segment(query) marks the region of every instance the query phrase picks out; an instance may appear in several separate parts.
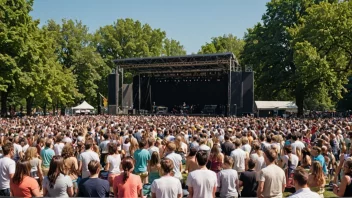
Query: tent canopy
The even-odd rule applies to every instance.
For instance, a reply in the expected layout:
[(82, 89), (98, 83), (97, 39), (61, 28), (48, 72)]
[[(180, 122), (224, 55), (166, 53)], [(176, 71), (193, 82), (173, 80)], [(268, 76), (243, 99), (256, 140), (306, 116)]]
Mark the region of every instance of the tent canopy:
[(256, 106), (257, 110), (271, 110), (275, 109), (280, 110), (297, 110), (298, 108), (294, 101), (255, 101)]
[(94, 110), (94, 107), (89, 104), (85, 101), (84, 101), (79, 105), (78, 106), (71, 108), (74, 110)]

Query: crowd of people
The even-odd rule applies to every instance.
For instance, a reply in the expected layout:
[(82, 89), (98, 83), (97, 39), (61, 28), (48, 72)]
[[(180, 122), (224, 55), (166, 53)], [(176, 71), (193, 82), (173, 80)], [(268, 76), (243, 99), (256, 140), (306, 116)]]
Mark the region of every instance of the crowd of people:
[(327, 118), (305, 119), (294, 118), (214, 117), (162, 116), (97, 116), (48, 116), (44, 117), (0, 118), (0, 154), (0, 196), (29, 197), (110, 197), (176, 197), (205, 198), (222, 197), (226, 198), (243, 197), (283, 197), (285, 191), (291, 193), (290, 197), (296, 198), (305, 197), (323, 197), (327, 186), (331, 188), (336, 197), (352, 197), (352, 118)]

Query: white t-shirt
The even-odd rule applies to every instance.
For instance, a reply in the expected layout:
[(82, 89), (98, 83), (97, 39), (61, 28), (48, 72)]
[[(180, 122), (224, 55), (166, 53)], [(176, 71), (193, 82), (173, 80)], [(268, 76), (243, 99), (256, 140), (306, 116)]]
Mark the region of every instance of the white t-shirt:
[(124, 150), (126, 154), (126, 156), (130, 156), (129, 147), (130, 149), (130, 143), (126, 143), (128, 144), (123, 143), (122, 148), (122, 150)]
[(177, 179), (182, 179), (182, 175), (180, 171), (180, 167), (182, 166), (182, 159), (181, 155), (178, 154), (173, 152), (169, 154), (165, 157), (173, 161), (174, 167), (173, 172), (174, 170), (174, 177), (179, 178)]
[(237, 187), (239, 178), (238, 179), (238, 174), (236, 170), (230, 169), (224, 169), (219, 172), (218, 179), (218, 184), (220, 187), (220, 197), (238, 197)]
[(168, 198), (179, 197), (176, 195), (182, 194), (183, 190), (182, 191), (182, 186), (180, 180), (174, 177), (168, 176), (164, 176), (159, 179), (154, 180), (154, 181), (151, 186), (151, 192), (156, 194), (156, 197), (163, 197)]
[(101, 151), (101, 153), (107, 154), (108, 152), (108, 144), (112, 141), (108, 140), (103, 140), (105, 141), (101, 142), (99, 147)]
[(248, 153), (252, 152), (251, 151), (251, 146), (248, 144), (246, 144), (242, 146), (242, 150)]
[(159, 148), (155, 146), (150, 147), (148, 150), (150, 153), (151, 156), (152, 154), (155, 150), (158, 154), (159, 152)]
[(25, 153), (28, 148), (29, 148), (29, 144), (26, 144), (26, 145), (22, 147), (23, 152)]
[(244, 172), (245, 170), (245, 166), (246, 152), (239, 148), (234, 150), (233, 150), (230, 155), (233, 158), (234, 162), (234, 166), (233, 168), (238, 172)]
[(61, 142), (59, 143), (54, 145), (54, 149), (55, 155), (61, 155), (62, 151), (62, 150), (65, 145), (65, 144)]
[(301, 150), (304, 148), (305, 148), (304, 142), (303, 144), (302, 142), (297, 140), (296, 142), (295, 140), (295, 142), (291, 144), (292, 149), (292, 153), (295, 154), (296, 154), (296, 152), (297, 148)]
[(15, 169), (16, 165), (15, 161), (7, 157), (4, 157), (0, 159), (0, 189), (6, 189), (10, 188), (10, 174), (14, 174), (15, 173)]
[(108, 155), (107, 158), (107, 163), (111, 164), (109, 166), (109, 173), (118, 174), (120, 173), (120, 170), (121, 158), (120, 154), (118, 154), (114, 156), (112, 155)]
[(15, 143), (13, 144), (14, 146), (14, 159), (16, 160), (20, 158), (20, 153), (23, 152), (22, 147), (21, 145)]
[(199, 146), (198, 149), (200, 151), (210, 151), (210, 147), (204, 144), (203, 144)]
[(79, 155), (78, 161), (82, 163), (82, 178), (85, 178), (90, 176), (90, 173), (88, 169), (88, 165), (91, 160), (95, 160), (100, 161), (98, 154), (91, 150), (89, 150), (84, 152)]
[(189, 174), (187, 178), (186, 185), (193, 188), (193, 198), (213, 198), (213, 189), (218, 186), (216, 173), (210, 170), (196, 170), (189, 173)]
[[(295, 170), (298, 165), (299, 159), (297, 155), (293, 154), (291, 154), (291, 169), (294, 170)], [(288, 159), (289, 159), (288, 155), (284, 155), (283, 157), (282, 155), (282, 159), (285, 165), (285, 170), (288, 166)]]

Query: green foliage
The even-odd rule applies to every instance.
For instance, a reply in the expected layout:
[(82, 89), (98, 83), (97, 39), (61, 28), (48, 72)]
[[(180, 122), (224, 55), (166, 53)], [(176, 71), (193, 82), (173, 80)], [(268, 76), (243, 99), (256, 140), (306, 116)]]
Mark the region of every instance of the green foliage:
[(180, 42), (173, 39), (169, 39), (167, 37), (164, 41), (163, 50), (163, 55), (168, 56), (177, 56), (186, 55), (186, 52), (183, 45), (180, 44)]
[(227, 52), (231, 52), (239, 59), (243, 50), (245, 43), (243, 40), (236, 37), (231, 34), (227, 34), (229, 35), (225, 35), (217, 37), (213, 37), (211, 42), (201, 46), (201, 50), (197, 53), (202, 54), (221, 53)]
[[(299, 113), (303, 113), (304, 100), (311, 99), (320, 103), (318, 106), (331, 107), (341, 95), (343, 89), (343, 85), (346, 81), (346, 76), (338, 72), (346, 69), (346, 54), (339, 55), (338, 51), (343, 49), (340, 47), (334, 48), (330, 53), (324, 54), (332, 37), (340, 41), (343, 36), (336, 34), (327, 34), (326, 29), (329, 28), (333, 29), (337, 27), (336, 32), (346, 28), (338, 27), (349, 24), (350, 16), (350, 12), (345, 9), (339, 8), (341, 11), (334, 10), (326, 11), (323, 7), (338, 7), (343, 4), (348, 4), (348, 2), (342, 3), (335, 1), (301, 0), (273, 0), (267, 4), (267, 12), (262, 16), (263, 24), (258, 24), (248, 31), (245, 36), (246, 45), (242, 54), (242, 64), (248, 65), (252, 65), (256, 73), (256, 90), (257, 98), (263, 100), (279, 100), (283, 99), (287, 100), (294, 99), (299, 107)], [(345, 39), (345, 42), (350, 43), (352, 42)], [(319, 47), (323, 46), (324, 51)]]

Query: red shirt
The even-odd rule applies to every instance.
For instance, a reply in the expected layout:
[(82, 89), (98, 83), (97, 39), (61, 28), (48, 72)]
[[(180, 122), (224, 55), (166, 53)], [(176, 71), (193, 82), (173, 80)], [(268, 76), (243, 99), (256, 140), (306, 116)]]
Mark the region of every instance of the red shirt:
[[(115, 197), (126, 198), (137, 198), (138, 196), (138, 192), (140, 192), (142, 188), (142, 184), (140, 176), (135, 175), (131, 173), (130, 173), (128, 178), (124, 184), (123, 181), (124, 174), (122, 173), (114, 178), (113, 186), (114, 192)], [(119, 192), (117, 193), (116, 194), (116, 189)]]
[(39, 188), (38, 182), (33, 178), (25, 175), (21, 183), (19, 184), (14, 184), (12, 179), (10, 183), (10, 187), (12, 194), (12, 196), (17, 197), (32, 197), (32, 191)]

